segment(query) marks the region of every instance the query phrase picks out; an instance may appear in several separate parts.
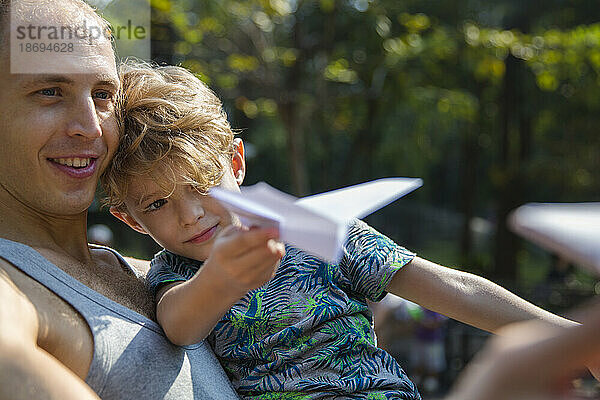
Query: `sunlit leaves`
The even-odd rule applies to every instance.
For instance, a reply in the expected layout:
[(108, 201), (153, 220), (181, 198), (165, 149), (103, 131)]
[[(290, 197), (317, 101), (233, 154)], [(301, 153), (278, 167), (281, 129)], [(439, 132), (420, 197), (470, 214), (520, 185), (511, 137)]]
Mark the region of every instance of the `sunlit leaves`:
[(156, 10), (163, 12), (169, 12), (171, 8), (171, 0), (151, 0), (151, 6)]
[[(536, 16), (527, 32), (503, 22), (503, 16), (515, 12), (503, 1), (490, 8), (474, 2), (429, 3), (421, 1), (363, 0), (228, 0), (178, 1), (156, 0), (157, 21), (168, 21), (176, 37), (174, 43), (175, 63), (182, 63), (211, 85), (224, 100), (233, 119), (240, 119), (252, 140), (259, 144), (258, 154), (268, 148), (268, 137), (282, 141), (289, 127), (305, 136), (305, 147), (311, 149), (305, 161), (310, 171), (318, 171), (324, 182), (349, 170), (347, 180), (362, 173), (351, 170), (352, 156), (344, 155), (355, 149), (366, 150), (361, 162), (378, 166), (376, 173), (390, 174), (407, 170), (427, 179), (432, 170), (452, 158), (437, 147), (457, 146), (463, 131), (485, 124), (476, 140), (486, 158), (492, 160), (498, 150), (497, 136), (503, 119), (502, 93), (510, 76), (506, 68), (509, 62), (524, 68), (529, 90), (542, 90), (549, 96), (545, 105), (555, 113), (562, 109), (558, 101), (570, 101), (592, 109), (600, 104), (600, 29), (598, 25), (536, 24)], [(535, 125), (536, 140), (543, 141), (563, 120), (555, 119), (551, 123)], [(535, 114), (543, 106), (524, 98), (527, 111)], [(569, 175), (574, 178), (576, 170), (591, 171), (589, 166), (573, 168)], [(582, 185), (587, 182), (585, 172), (578, 173), (577, 180)], [(330, 160), (328, 154), (340, 154), (341, 160)], [(369, 153), (369, 146), (382, 150)], [(407, 151), (397, 149), (401, 142)]]
[(278, 49), (279, 58), (284, 66), (289, 67), (290, 67), (296, 62), (298, 53), (299, 52), (295, 49), (291, 48), (287, 48), (285, 49)]
[(324, 75), (326, 79), (333, 81), (344, 83), (356, 83), (358, 80), (358, 76), (356, 72), (349, 68), (349, 62), (345, 59), (339, 59), (334, 62), (330, 64), (325, 68)]
[(544, 90), (549, 91), (553, 91), (557, 89), (559, 85), (559, 82), (556, 75), (549, 70), (544, 70), (536, 75), (536, 81), (539, 87)]
[(241, 96), (235, 99), (235, 104), (236, 108), (244, 112), (247, 117), (252, 119), (256, 118), (260, 114), (269, 117), (275, 117), (277, 114), (277, 104), (274, 100), (266, 98), (260, 98), (256, 100), (251, 100), (243, 96)]
[(232, 89), (236, 87), (237, 87), (239, 80), (238, 76), (236, 74), (231, 73), (227, 73), (223, 74), (218, 74), (215, 81), (218, 86), (224, 89)]
[(297, 0), (270, 0), (269, 2), (272, 10), (277, 14), (283, 16), (291, 14), (296, 8)]
[(227, 59), (227, 63), (230, 69), (234, 71), (241, 72), (241, 73), (253, 71), (257, 68), (259, 64), (257, 59), (255, 57), (241, 54), (230, 54)]
[(474, 74), (477, 79), (481, 81), (493, 81), (491, 82), (499, 83), (503, 77), (506, 69), (503, 59), (500, 59), (496, 57), (488, 56), (479, 60), (475, 69)]
[(468, 92), (459, 90), (453, 90), (441, 89), (433, 87), (418, 87), (411, 90), (409, 94), (411, 103), (415, 104), (416, 108), (434, 108), (441, 114), (446, 114), (446, 118), (453, 120), (461, 120), (473, 122), (479, 110), (479, 104), (478, 99)]
[(463, 26), (464, 41), (470, 46), (479, 50), (481, 57), (475, 69), (475, 75), (480, 79), (488, 79), (497, 81), (503, 76), (504, 68), (501, 64), (508, 52), (528, 65), (534, 72), (539, 89), (553, 91), (560, 87), (561, 82), (568, 81), (579, 81), (584, 77), (587, 64), (591, 65), (598, 75), (600, 71), (598, 55), (600, 51), (600, 24), (585, 26), (578, 26), (571, 30), (562, 31), (555, 29), (548, 30), (534, 35), (520, 32), (515, 30), (501, 30), (485, 28), (470, 21)]
[(325, 12), (323, 13), (328, 13), (332, 12), (335, 8), (335, 0), (320, 0), (319, 3), (321, 11)]
[(365, 12), (368, 10), (370, 2), (372, 2), (369, 0), (347, 0), (352, 6), (354, 9), (360, 12)]
[(391, 25), (391, 21), (388, 17), (384, 15), (381, 15), (377, 17), (376, 26), (376, 30), (378, 34), (382, 37), (387, 37), (390, 33)]
[(214, 33), (219, 35), (224, 31), (224, 26), (220, 23), (218, 19), (208, 16), (210, 17), (205, 17), (199, 20), (198, 27), (202, 32), (210, 33)]
[(477, 26), (472, 23), (466, 23), (464, 27), (465, 40), (469, 45), (474, 47), (480, 45), (480, 40), (481, 36), (480, 34), (480, 30)]
[(399, 22), (406, 28), (408, 32), (413, 33), (419, 33), (427, 29), (432, 25), (430, 19), (427, 15), (420, 13), (415, 15), (411, 15), (407, 13), (401, 13), (398, 18)]
[(270, 32), (274, 29), (274, 25), (271, 19), (265, 12), (261, 11), (258, 11), (253, 14), (252, 19), (257, 26), (263, 31), (266, 32)]

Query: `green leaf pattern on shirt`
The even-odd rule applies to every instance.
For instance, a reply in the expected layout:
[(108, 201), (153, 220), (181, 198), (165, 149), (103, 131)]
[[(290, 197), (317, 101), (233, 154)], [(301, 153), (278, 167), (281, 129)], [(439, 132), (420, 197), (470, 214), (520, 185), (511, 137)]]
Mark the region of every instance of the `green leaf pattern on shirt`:
[[(274, 278), (262, 287), (250, 292), (228, 311), (209, 336), (209, 341), (241, 397), (245, 399), (390, 399), (419, 400), (420, 396), (414, 385), (391, 356), (377, 347), (372, 324), (372, 315), (366, 300), (379, 301), (385, 294), (384, 289), (398, 270), (413, 259), (414, 254), (396, 244), (361, 221), (356, 221), (351, 224), (340, 264), (330, 264), (290, 246), (286, 246), (286, 254)], [(190, 263), (177, 256), (166, 263), (164, 253), (161, 262), (154, 262), (150, 276), (162, 279), (175, 279), (184, 275), (180, 264)], [(195, 262), (194, 268), (199, 269), (202, 263)], [(183, 273), (173, 275), (176, 269)]]

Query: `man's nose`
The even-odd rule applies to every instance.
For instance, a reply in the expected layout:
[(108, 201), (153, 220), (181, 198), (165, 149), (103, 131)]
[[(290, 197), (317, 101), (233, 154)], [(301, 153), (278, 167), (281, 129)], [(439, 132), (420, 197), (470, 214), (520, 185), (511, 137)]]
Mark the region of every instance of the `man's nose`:
[(72, 117), (68, 127), (68, 134), (71, 136), (80, 136), (92, 139), (97, 138), (102, 136), (102, 130), (95, 102), (91, 96), (78, 100), (76, 106), (72, 108)]

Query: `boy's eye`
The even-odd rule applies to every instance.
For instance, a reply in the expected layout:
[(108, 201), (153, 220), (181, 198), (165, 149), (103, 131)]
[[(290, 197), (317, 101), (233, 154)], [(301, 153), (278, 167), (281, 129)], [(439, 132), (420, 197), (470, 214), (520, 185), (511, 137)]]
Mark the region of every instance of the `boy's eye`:
[(167, 203), (167, 200), (165, 199), (160, 199), (153, 202), (145, 208), (145, 211), (154, 211), (159, 209)]
[(197, 194), (202, 194), (201, 189), (198, 187), (193, 185), (189, 185), (189, 189), (192, 193)]

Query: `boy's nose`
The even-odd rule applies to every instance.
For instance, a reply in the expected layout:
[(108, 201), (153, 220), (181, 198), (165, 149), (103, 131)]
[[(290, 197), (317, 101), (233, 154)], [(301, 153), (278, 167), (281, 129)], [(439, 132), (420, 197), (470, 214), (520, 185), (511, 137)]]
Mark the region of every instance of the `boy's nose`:
[(187, 207), (184, 206), (180, 213), (180, 217), (182, 225), (187, 226), (194, 225), (200, 218), (204, 217), (205, 213), (204, 209), (201, 205), (197, 204), (188, 204)]

